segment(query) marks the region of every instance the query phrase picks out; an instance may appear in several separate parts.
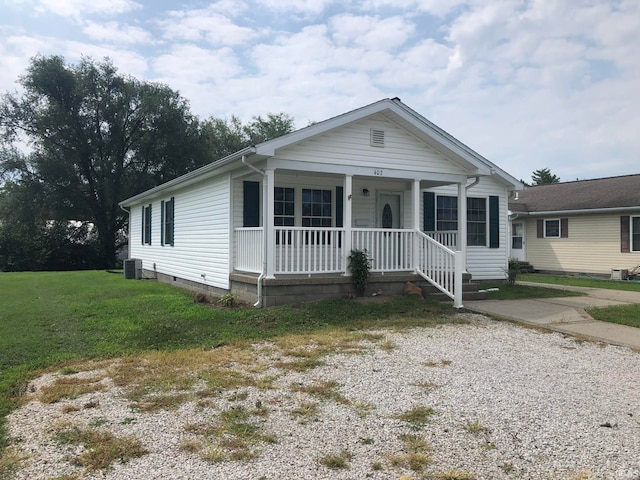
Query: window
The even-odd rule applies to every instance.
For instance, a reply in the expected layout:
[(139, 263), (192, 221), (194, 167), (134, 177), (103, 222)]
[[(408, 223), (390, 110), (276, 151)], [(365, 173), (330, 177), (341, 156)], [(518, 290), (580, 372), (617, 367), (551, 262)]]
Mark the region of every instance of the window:
[(303, 189), (302, 194), (302, 227), (332, 227), (332, 190), (307, 189)]
[(487, 230), (487, 215), (486, 198), (475, 198), (469, 197), (467, 200), (467, 242), (468, 246), (486, 246)]
[(161, 234), (161, 245), (174, 245), (174, 199), (173, 197), (168, 201), (163, 201), (161, 207), (161, 213), (162, 217), (161, 221), (162, 225)]
[(631, 250), (634, 252), (640, 252), (640, 217), (631, 217)]
[(275, 187), (274, 190), (274, 226), (294, 226), (295, 222), (295, 188)]
[(454, 231), (458, 229), (457, 219), (458, 215), (457, 197), (449, 196), (437, 196), (436, 217), (436, 227), (437, 231)]
[(560, 238), (560, 219), (552, 219), (550, 220), (544, 220), (544, 238)]
[(144, 244), (151, 245), (151, 240), (152, 228), (151, 230), (152, 222), (152, 205), (150, 204), (147, 206), (142, 206), (142, 243)]

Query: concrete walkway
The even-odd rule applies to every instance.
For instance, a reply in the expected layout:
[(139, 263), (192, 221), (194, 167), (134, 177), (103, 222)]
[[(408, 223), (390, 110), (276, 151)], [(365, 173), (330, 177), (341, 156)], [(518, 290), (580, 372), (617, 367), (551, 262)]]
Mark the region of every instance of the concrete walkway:
[(517, 282), (521, 284), (584, 292), (586, 296), (512, 300), (493, 300), (469, 301), (464, 303), (464, 307), (469, 310), (526, 324), (538, 326), (550, 330), (640, 350), (640, 329), (596, 320), (586, 313), (585, 308), (627, 304), (640, 303), (640, 292), (632, 292), (617, 290), (564, 286), (526, 282)]

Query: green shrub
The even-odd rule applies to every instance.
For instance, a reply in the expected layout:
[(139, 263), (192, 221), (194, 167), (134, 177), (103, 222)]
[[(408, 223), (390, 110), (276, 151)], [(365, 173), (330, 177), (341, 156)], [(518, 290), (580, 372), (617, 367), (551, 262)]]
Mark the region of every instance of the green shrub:
[(369, 278), (371, 266), (371, 259), (366, 249), (364, 250), (356, 250), (351, 250), (350, 254), (348, 258), (349, 262), (349, 268), (351, 272), (352, 280), (357, 292), (361, 295), (363, 295)]
[(514, 258), (510, 258), (508, 262), (508, 282), (510, 285), (514, 285), (516, 281), (517, 276), (519, 272), (520, 267), (519, 262), (518, 260)]

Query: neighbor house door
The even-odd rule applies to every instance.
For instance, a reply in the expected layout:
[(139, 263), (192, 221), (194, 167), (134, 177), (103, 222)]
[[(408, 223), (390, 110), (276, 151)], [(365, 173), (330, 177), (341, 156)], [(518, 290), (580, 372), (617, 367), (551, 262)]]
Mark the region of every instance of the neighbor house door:
[(525, 224), (522, 222), (512, 223), (512, 232), (511, 253), (511, 257), (515, 258), (520, 261), (526, 261), (526, 255), (525, 246), (526, 248)]

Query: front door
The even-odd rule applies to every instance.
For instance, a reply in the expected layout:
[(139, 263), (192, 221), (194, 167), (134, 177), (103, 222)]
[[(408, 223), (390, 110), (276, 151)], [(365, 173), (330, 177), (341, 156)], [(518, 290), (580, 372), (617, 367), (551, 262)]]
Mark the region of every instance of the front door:
[(384, 193), (379, 195), (378, 222), (378, 228), (390, 228), (397, 229), (401, 228), (400, 215), (400, 194), (388, 194)]
[(526, 243), (525, 238), (525, 226), (523, 222), (512, 223), (512, 233), (511, 252), (511, 256), (519, 261), (526, 261), (526, 256), (525, 247)]

